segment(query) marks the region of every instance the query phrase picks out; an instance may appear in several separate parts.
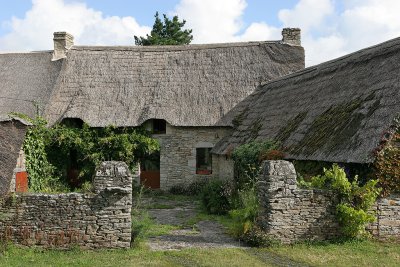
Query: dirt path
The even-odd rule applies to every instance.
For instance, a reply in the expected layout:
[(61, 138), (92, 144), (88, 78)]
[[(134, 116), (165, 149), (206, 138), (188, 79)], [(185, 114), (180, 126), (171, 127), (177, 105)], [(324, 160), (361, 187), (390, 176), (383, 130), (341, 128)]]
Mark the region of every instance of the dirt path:
[[(206, 220), (204, 221), (199, 221), (192, 226), (187, 225), (188, 221), (196, 216), (198, 211), (197, 210), (198, 202), (194, 201), (178, 201), (161, 199), (160, 200), (153, 199), (145, 201), (151, 205), (148, 211), (151, 217), (159, 224), (179, 226), (180, 229), (171, 231), (168, 235), (153, 237), (148, 240), (149, 247), (153, 250), (170, 250), (186, 248), (232, 248), (243, 247), (244, 245), (226, 234), (226, 229), (218, 222)], [(155, 207), (163, 205), (163, 208), (152, 208), (151, 206)]]
[(154, 197), (144, 199), (144, 206), (148, 206), (147, 210), (150, 215), (158, 224), (165, 225), (171, 225), (178, 226), (179, 230), (174, 230), (169, 233), (170, 234), (149, 238), (147, 243), (151, 250), (176, 250), (188, 248), (245, 248), (248, 254), (256, 257), (265, 262), (266, 266), (308, 266), (302, 263), (296, 262), (289, 259), (264, 250), (251, 249), (244, 244), (237, 241), (228, 235), (224, 226), (217, 222), (208, 220), (200, 220), (191, 227), (188, 224), (191, 218), (195, 218), (198, 212), (199, 202), (191, 200), (180, 201)]

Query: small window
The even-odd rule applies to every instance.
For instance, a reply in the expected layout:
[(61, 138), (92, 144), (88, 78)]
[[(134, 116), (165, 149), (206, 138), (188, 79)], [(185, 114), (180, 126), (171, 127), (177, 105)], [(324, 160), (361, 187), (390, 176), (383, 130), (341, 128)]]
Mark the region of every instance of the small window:
[(208, 175), (212, 174), (212, 163), (211, 148), (196, 148), (196, 174)]
[(161, 119), (153, 119), (153, 123), (152, 132), (154, 134), (166, 134), (166, 121)]

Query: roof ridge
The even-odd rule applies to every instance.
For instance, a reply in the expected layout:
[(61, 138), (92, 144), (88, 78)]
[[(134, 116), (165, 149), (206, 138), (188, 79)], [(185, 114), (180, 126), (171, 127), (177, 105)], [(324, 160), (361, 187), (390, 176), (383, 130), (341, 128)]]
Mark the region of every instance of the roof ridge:
[[(268, 84), (271, 84), (287, 80), (307, 73), (312, 72), (317, 70), (322, 71), (340, 63), (347, 63), (354, 59), (357, 62), (363, 61), (367, 55), (373, 55), (374, 58), (391, 52), (393, 51), (392, 47), (400, 46), (400, 37), (395, 38), (372, 46), (358, 50), (354, 52), (347, 54), (337, 58), (330, 60), (305, 68), (302, 70), (289, 74), (268, 82), (261, 84), (260, 88)], [(377, 53), (376, 49), (380, 49), (382, 51), (379, 53)]]
[(276, 44), (289, 45), (280, 41), (252, 41), (250, 42), (240, 42), (224, 43), (202, 44), (179, 45), (153, 46), (134, 46), (136, 45), (128, 46), (83, 46), (75, 45), (71, 47), (71, 50), (86, 51), (102, 51), (106, 50), (111, 51), (137, 51), (150, 52), (173, 51), (200, 50), (201, 49), (211, 49), (232, 47), (236, 47), (257, 46), (264, 44)]

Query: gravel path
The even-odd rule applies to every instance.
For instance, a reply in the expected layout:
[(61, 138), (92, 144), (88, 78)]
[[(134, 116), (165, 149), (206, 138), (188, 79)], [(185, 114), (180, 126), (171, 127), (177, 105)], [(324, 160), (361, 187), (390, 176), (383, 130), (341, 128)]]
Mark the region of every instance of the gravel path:
[[(156, 197), (151, 199), (145, 199), (145, 203), (149, 208), (147, 209), (151, 217), (159, 224), (180, 226), (180, 229), (171, 231), (168, 235), (153, 237), (148, 239), (147, 243), (151, 250), (178, 250), (186, 248), (242, 248), (246, 249), (247, 253), (256, 257), (265, 262), (266, 266), (283, 266), (287, 267), (296, 266), (308, 266), (304, 264), (289, 259), (264, 250), (249, 249), (246, 245), (237, 241), (226, 234), (226, 229), (218, 222), (206, 220), (197, 222), (193, 227), (188, 227), (187, 222), (196, 216), (198, 211), (197, 209), (198, 203), (194, 201), (177, 201), (165, 199), (157, 199)], [(153, 208), (161, 205), (165, 206), (162, 208)]]
[[(197, 202), (185, 202), (167, 201), (163, 200), (162, 204), (166, 206), (171, 206), (171, 208), (156, 209), (150, 208), (148, 211), (151, 217), (159, 224), (173, 225), (182, 227), (181, 229), (172, 231), (167, 235), (159, 236), (148, 239), (148, 246), (153, 250), (173, 250), (185, 248), (232, 248), (243, 247), (244, 245), (226, 234), (226, 230), (220, 223), (213, 221), (200, 221), (191, 227), (187, 226), (188, 219), (195, 217), (197, 213)], [(162, 203), (156, 203), (154, 206)]]

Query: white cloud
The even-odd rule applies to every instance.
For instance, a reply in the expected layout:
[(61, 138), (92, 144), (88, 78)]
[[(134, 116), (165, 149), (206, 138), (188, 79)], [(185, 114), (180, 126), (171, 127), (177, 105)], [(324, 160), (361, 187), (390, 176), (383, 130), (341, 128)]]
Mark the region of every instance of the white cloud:
[(275, 40), (279, 40), (282, 38), (281, 33), (282, 29), (271, 26), (263, 22), (254, 22), (248, 27), (242, 35), (236, 37), (241, 41), (256, 41)]
[[(396, 0), (300, 0), (292, 10), (280, 10), (279, 17), (283, 24), (283, 27), (294, 26), (301, 27), (302, 31), (303, 44), (306, 52), (306, 65), (312, 65), (347, 54), (366, 47), (400, 36), (400, 21), (398, 18), (398, 10), (400, 10), (400, 1)], [(340, 12), (335, 9), (335, 5), (340, 2), (344, 5), (344, 11)]]
[(193, 29), (194, 37), (194, 42), (199, 43), (222, 42), (227, 42), (236, 40), (235, 36), (240, 30), (242, 26), (242, 22), (241, 17), (247, 5), (245, 0), (204, 0), (200, 1), (196, 0), (183, 0), (175, 7), (175, 11), (179, 16), (179, 17), (187, 20), (186, 27)]
[(303, 33), (307, 33), (312, 30), (321, 29), (325, 23), (326, 17), (334, 14), (334, 4), (332, 0), (300, 0), (297, 4), (293, 9), (286, 9), (280, 10), (278, 15), (280, 19), (285, 27), (299, 27), (302, 29)]
[(11, 32), (1, 37), (0, 38), (0, 50), (5, 51), (18, 51), (52, 49), (52, 34), (56, 31), (67, 31), (74, 35), (76, 44), (95, 45), (126, 45), (134, 43), (133, 35), (144, 35), (150, 32), (151, 28), (139, 25), (133, 17), (106, 17), (99, 11), (87, 7), (84, 3), (72, 2), (66, 2), (62, 0), (32, 0), (32, 8), (26, 13), (24, 18), (18, 18), (14, 17), (6, 24), (11, 28)]

